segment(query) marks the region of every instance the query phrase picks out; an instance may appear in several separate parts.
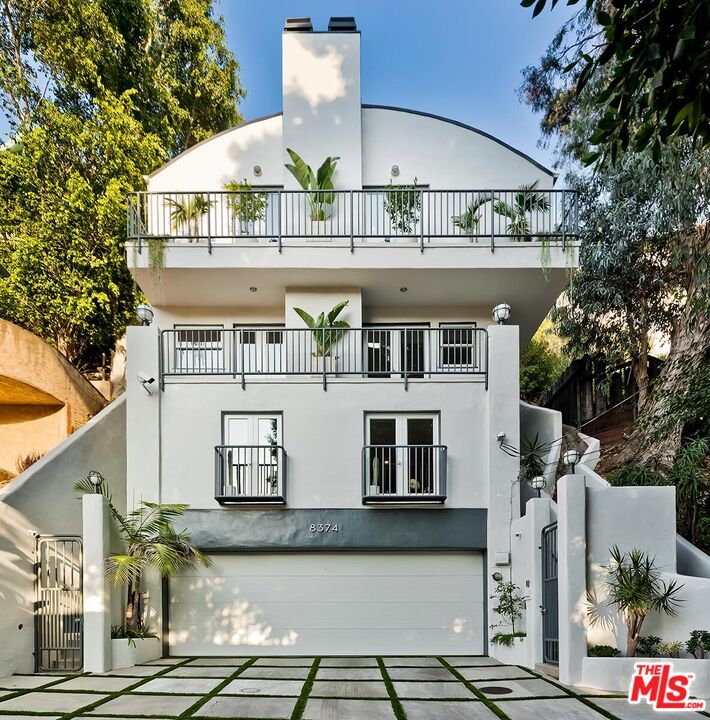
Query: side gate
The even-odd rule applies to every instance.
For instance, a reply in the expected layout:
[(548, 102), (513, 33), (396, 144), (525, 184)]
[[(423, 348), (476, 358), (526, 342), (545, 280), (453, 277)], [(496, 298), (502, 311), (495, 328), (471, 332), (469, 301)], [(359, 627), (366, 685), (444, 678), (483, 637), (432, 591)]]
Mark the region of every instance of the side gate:
[(559, 664), (559, 623), (558, 600), (558, 559), (557, 536), (557, 523), (555, 522), (544, 527), (541, 534), (542, 572), (542, 604), (543, 662), (551, 664)]
[(79, 671), (83, 665), (83, 588), (82, 583), (83, 555), (82, 538), (77, 536), (41, 536), (37, 538), (35, 560), (35, 581), (36, 591), (35, 614), (35, 667), (37, 672), (66, 671)]

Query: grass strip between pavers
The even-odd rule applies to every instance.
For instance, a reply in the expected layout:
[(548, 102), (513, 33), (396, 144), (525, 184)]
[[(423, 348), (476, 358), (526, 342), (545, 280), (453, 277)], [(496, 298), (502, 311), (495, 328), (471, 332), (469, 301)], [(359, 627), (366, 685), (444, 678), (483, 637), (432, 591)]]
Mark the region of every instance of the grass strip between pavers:
[(376, 660), (380, 669), (384, 683), (388, 693), (395, 716), (397, 720), (408, 720), (401, 702), (397, 694), (393, 683), (390, 677), (382, 657), (377, 657)]
[[(89, 705), (83, 706), (77, 710), (68, 713), (60, 714), (60, 720), (71, 720), (92, 711), (96, 708), (116, 698), (126, 694), (130, 694), (136, 688), (152, 680), (165, 674), (175, 667), (185, 664), (188, 660), (183, 663), (179, 663), (175, 665), (170, 665), (152, 675), (140, 678), (136, 678), (136, 682), (120, 691), (108, 694), (100, 700), (95, 703)], [(92, 673), (82, 673), (82, 675), (92, 676)]]
[(610, 720), (620, 720), (620, 718), (603, 708), (598, 706), (582, 695), (577, 693), (565, 686), (555, 681), (554, 680), (535, 671), (528, 669), (529, 672), (538, 678), (543, 680), (551, 684), (566, 693), (567, 695), (576, 699), (582, 703)]
[(191, 718), (193, 714), (214, 697), (231, 682), (235, 679), (245, 670), (256, 662), (257, 657), (251, 657), (234, 671), (231, 675), (227, 677), (221, 682), (178, 716), (178, 718)]
[(502, 720), (510, 720), (509, 716), (493, 702), (475, 687), (470, 681), (466, 680), (460, 672), (446, 661), (443, 657), (437, 656), (437, 660), (453, 674), (458, 679), (493, 713)]
[(307, 677), (302, 687), (301, 692), (292, 712), (290, 720), (301, 720), (311, 691), (321, 662), (321, 657), (316, 657), (314, 660)]

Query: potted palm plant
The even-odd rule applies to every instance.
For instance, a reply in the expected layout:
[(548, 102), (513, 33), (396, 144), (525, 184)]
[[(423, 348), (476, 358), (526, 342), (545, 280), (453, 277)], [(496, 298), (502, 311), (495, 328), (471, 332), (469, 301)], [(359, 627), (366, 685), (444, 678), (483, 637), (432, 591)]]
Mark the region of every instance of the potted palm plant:
[[(163, 579), (198, 565), (208, 567), (211, 563), (210, 557), (191, 544), (191, 537), (186, 531), (176, 532), (173, 522), (185, 512), (188, 506), (183, 504), (160, 504), (143, 501), (137, 509), (125, 515), (121, 514), (112, 503), (108, 487), (103, 482), (98, 488), (108, 499), (110, 513), (124, 547), (123, 553), (111, 553), (105, 560), (105, 579), (115, 587), (124, 589), (126, 599), (122, 624), (111, 628), (113, 668), (132, 666), (161, 656), (160, 640), (145, 623), (146, 612), (145, 603), (146, 595), (144, 581), (145, 573), (152, 569)], [(86, 478), (75, 484), (75, 490), (84, 493), (95, 493), (96, 489), (90, 479)]]
[(294, 150), (287, 148), (287, 152), (293, 162), (284, 164), (304, 190), (309, 191), (306, 196), (309, 210), (309, 222), (305, 222), (305, 234), (316, 236), (320, 239), (329, 240), (328, 234), (328, 221), (331, 216), (336, 197), (334, 190), (333, 179), (339, 157), (327, 157), (315, 173), (312, 169)]
[(227, 204), (239, 235), (243, 237), (253, 237), (255, 223), (264, 222), (268, 200), (267, 193), (254, 191), (245, 178), (243, 181), (230, 181), (224, 185), (224, 189), (228, 191)]
[(532, 183), (522, 185), (512, 195), (510, 203), (500, 199), (493, 204), (495, 213), (504, 217), (508, 220), (506, 230), (507, 234), (516, 239), (529, 242), (533, 240), (533, 233), (531, 222), (533, 213), (544, 213), (549, 212), (550, 208), (549, 200), (543, 192), (536, 191), (538, 180)]
[(327, 313), (321, 312), (316, 319), (302, 308), (292, 308), (312, 331), (312, 341), (315, 349), (311, 353), (312, 361), (310, 365), (319, 375), (325, 372), (333, 373), (337, 371), (337, 356), (333, 356), (333, 349), (350, 326), (346, 321), (336, 319), (347, 306), (349, 301), (345, 300), (338, 303)]
[(203, 216), (207, 214), (214, 203), (203, 194), (180, 196), (180, 198), (165, 198), (164, 203), (169, 209), (171, 228), (175, 234), (186, 230), (190, 242), (196, 242), (200, 234)]
[(467, 235), (472, 239), (477, 235), (479, 226), (482, 219), (481, 209), (491, 200), (490, 195), (479, 194), (472, 199), (464, 212), (458, 215), (452, 216), (452, 220), (453, 226), (459, 229), (461, 233)]

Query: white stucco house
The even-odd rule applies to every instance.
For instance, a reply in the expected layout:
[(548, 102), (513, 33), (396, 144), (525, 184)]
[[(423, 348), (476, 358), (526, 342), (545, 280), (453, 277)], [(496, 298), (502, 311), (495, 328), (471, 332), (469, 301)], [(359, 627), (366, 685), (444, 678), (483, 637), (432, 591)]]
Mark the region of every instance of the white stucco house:
[[(319, 32), (306, 20), (288, 21), (283, 34), (283, 111), (227, 130), (179, 155), (149, 177), (147, 191), (130, 194), (128, 210), (127, 262), (155, 313), (150, 324), (128, 328), (127, 394), (0, 498), (8, 525), (2, 535), (3, 573), (18, 610), (0, 618), (0, 663), (27, 671), (43, 655), (42, 620), (32, 636), (33, 614), (25, 585), (34, 580), (29, 562), (45, 535), (84, 535), (84, 655), (93, 659), (113, 610), (86, 565), (99, 562), (108, 540), (87, 536), (71, 483), (94, 467), (110, 482), (116, 503), (131, 510), (142, 500), (190, 504), (183, 522), (196, 545), (213, 555), (213, 567), (184, 574), (151, 587), (151, 625), (160, 632), (163, 652), (170, 655), (497, 654), (487, 638), (495, 618), (489, 600), (496, 577), (513, 578), (527, 597), (527, 641), (518, 645), (515, 663), (560, 662), (565, 681), (580, 682), (587, 641), (584, 619), (571, 620), (606, 549), (614, 543), (650, 544), (671, 574), (678, 571), (672, 491), (660, 499), (606, 487), (590, 462), (559, 482), (557, 503), (518, 482), (520, 442), (536, 432), (550, 445), (551, 482), (559, 455), (560, 415), (519, 403), (519, 354), (562, 290), (576, 259), (578, 225), (574, 192), (556, 188), (553, 172), (486, 132), (433, 114), (361, 103), (360, 36), (352, 20), (338, 20)], [(332, 188), (303, 189), (288, 168), (290, 148), (315, 170), (328, 156), (337, 158)], [(541, 532), (558, 521), (559, 585), (543, 600)], [(316, 317), (344, 301), (337, 332), (309, 329), (296, 308)], [(706, 592), (707, 558), (686, 548), (683, 561)], [(53, 494), (53, 507), (27, 509), (42, 471)], [(623, 514), (647, 511), (655, 517), (655, 532), (623, 522)], [(559, 607), (560, 627), (542, 626), (541, 604)]]

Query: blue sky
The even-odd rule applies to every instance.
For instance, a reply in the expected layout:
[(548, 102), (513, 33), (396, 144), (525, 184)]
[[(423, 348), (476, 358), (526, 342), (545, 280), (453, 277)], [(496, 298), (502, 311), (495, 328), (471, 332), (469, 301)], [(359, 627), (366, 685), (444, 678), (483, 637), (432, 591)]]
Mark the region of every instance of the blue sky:
[(228, 42), (241, 64), (241, 77), (248, 94), (240, 109), (247, 120), (281, 110), (281, 31), (286, 17), (311, 16), (316, 30), (325, 30), (330, 16), (354, 15), (362, 35), (362, 96), (365, 103), (393, 105), (430, 112), (465, 122), (499, 137), (550, 167), (553, 161), (553, 151), (536, 147), (540, 135), (537, 118), (516, 96), (523, 67), (537, 60), (558, 28), (572, 12), (565, 4), (532, 20), (530, 11), (520, 7), (518, 0), (318, 0), (222, 0), (217, 6), (225, 20)]

